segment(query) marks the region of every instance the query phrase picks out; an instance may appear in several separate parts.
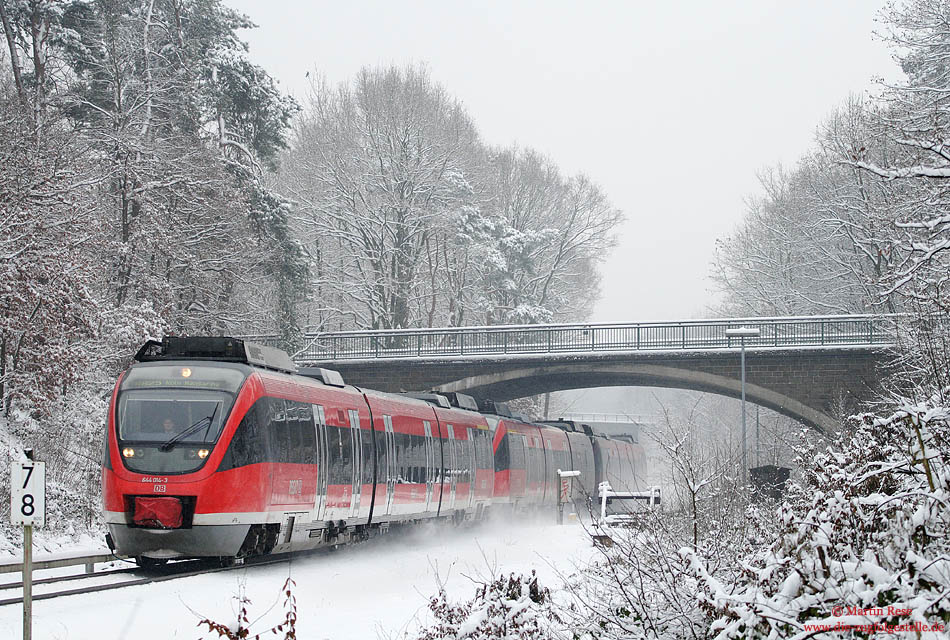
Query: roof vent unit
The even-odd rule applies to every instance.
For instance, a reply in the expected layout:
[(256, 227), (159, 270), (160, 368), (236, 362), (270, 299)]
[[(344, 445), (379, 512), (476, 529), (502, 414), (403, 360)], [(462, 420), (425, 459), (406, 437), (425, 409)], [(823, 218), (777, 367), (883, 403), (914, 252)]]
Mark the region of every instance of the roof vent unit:
[(472, 396), (466, 394), (454, 392), (439, 393), (447, 399), (451, 406), (477, 412), (479, 408), (478, 404)]
[(576, 427), (574, 422), (561, 419), (557, 420), (541, 421), (541, 423), (550, 426), (555, 427), (568, 432), (575, 432), (580, 431)]
[(301, 367), (298, 372), (300, 375), (321, 381), (324, 384), (329, 386), (344, 387), (345, 383), (343, 377), (338, 371), (319, 367)]
[(232, 337), (204, 336), (166, 336), (160, 341), (149, 340), (137, 353), (134, 359), (140, 362), (171, 360), (201, 360), (244, 363), (288, 373), (296, 372), (296, 365), (287, 353), (278, 349)]
[(507, 403), (491, 401), (492, 400), (482, 400), (478, 405), (480, 411), (484, 413), (488, 413), (504, 417), (513, 417)]
[(246, 360), (249, 364), (291, 373), (297, 372), (297, 366), (286, 352), (275, 348), (255, 343), (242, 341), (246, 354)]
[(404, 392), (401, 395), (421, 400), (442, 408), (451, 409), (451, 405), (448, 399), (443, 395), (435, 393), (413, 392)]
[(586, 424), (582, 424), (581, 427), (583, 431), (586, 435), (590, 437), (594, 435), (594, 433), (590, 425)]

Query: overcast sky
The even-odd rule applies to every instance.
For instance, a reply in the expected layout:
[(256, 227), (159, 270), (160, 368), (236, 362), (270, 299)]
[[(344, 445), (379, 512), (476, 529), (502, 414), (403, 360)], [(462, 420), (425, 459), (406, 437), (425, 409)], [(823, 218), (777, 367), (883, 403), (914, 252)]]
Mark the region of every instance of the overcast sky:
[(307, 71), (316, 71), (335, 83), (351, 78), (362, 66), (420, 63), (465, 105), (489, 144), (530, 146), (552, 157), (566, 173), (586, 172), (627, 216), (618, 247), (603, 265), (602, 298), (592, 317), (598, 321), (667, 320), (705, 316), (714, 299), (708, 277), (716, 239), (728, 233), (740, 221), (746, 197), (757, 191), (756, 172), (766, 165), (791, 164), (811, 146), (815, 129), (824, 116), (851, 93), (875, 92), (874, 77), (899, 77), (886, 46), (873, 35), (882, 0), (789, 1), (730, 1), (504, 2), (341, 2), (225, 0), (260, 26), (245, 33), (252, 59), (272, 73), (289, 93), (302, 100), (308, 89)]

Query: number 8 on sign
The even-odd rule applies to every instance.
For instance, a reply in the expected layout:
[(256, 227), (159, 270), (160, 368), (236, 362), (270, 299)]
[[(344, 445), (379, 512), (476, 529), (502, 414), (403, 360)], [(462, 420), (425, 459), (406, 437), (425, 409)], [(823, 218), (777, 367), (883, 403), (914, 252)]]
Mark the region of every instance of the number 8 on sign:
[(45, 463), (41, 462), (28, 461), (22, 462), (18, 461), (13, 463), (11, 470), (11, 523), (29, 525), (41, 527), (45, 525)]

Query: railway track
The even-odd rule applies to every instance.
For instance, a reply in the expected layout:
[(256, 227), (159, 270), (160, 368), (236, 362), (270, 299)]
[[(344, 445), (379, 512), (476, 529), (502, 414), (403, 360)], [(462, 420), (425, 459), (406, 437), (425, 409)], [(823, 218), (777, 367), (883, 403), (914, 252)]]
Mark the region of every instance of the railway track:
[[(67, 583), (92, 580), (93, 584), (59, 590), (32, 594), (32, 601), (46, 600), (73, 595), (79, 595), (155, 583), (213, 573), (286, 562), (305, 554), (295, 554), (283, 554), (255, 559), (247, 559), (244, 563), (230, 566), (220, 566), (215, 563), (199, 560), (180, 562), (165, 566), (146, 570), (138, 568), (125, 568), (89, 574), (78, 574), (33, 580), (33, 586)], [(22, 595), (18, 597), (0, 598), (0, 607), (23, 603)], [(0, 592), (19, 588), (22, 589), (22, 582), (0, 584)], [(128, 574), (137, 576), (130, 579), (106, 582), (102, 579), (113, 579), (117, 574)]]

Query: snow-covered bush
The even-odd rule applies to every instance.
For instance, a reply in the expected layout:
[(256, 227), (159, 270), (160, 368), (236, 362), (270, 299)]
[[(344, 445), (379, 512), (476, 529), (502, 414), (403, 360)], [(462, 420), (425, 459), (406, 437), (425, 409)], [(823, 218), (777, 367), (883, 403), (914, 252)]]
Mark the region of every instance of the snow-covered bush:
[(774, 542), (743, 561), (737, 580), (732, 584), (709, 572), (707, 559), (687, 548), (680, 555), (692, 565), (691, 573), (702, 584), (701, 605), (715, 620), (711, 630), (720, 638), (770, 637), (781, 638), (813, 635), (821, 624), (834, 629), (822, 637), (874, 635), (868, 627), (842, 629), (848, 625), (950, 624), (950, 508), (948, 492), (950, 488), (950, 411), (938, 402), (907, 406), (884, 420), (866, 416), (805, 465), (803, 483), (794, 486), (777, 515), (783, 529)]
[(564, 632), (563, 618), (552, 600), (550, 591), (539, 584), (533, 570), (531, 576), (511, 574), (494, 577), (477, 588), (475, 596), (471, 600), (455, 603), (450, 602), (444, 587), (428, 603), (436, 622), (419, 633), (418, 640), (507, 640), (572, 638), (571, 634)]

